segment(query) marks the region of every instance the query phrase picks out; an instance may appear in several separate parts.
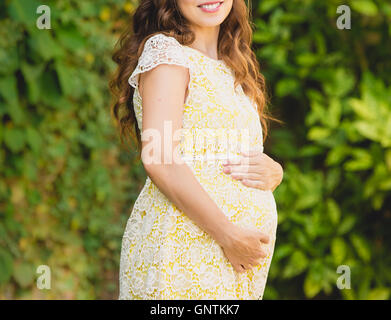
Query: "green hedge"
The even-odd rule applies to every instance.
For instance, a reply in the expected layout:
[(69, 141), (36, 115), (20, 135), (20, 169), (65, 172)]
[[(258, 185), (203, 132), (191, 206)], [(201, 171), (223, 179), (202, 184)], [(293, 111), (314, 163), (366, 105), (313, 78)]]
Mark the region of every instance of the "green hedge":
[[(391, 71), (391, 45), (390, 39), (391, 4), (387, 1), (319, 1), (315, 0), (299, 1), (261, 0), (254, 4), (256, 31), (254, 35), (258, 56), (272, 91), (273, 109), (286, 124), (272, 129), (270, 138), (264, 149), (283, 163), (285, 173), (283, 182), (275, 192), (279, 215), (278, 237), (265, 298), (303, 298), (388, 299), (390, 295), (391, 273), (390, 242), (391, 204), (391, 92), (389, 75)], [(336, 27), (337, 7), (343, 3), (351, 7), (351, 29), (340, 30)], [(338, 265), (348, 265), (351, 269), (351, 290), (337, 290), (336, 279), (341, 275), (336, 272)]]
[[(107, 83), (114, 66), (111, 60), (112, 49), (118, 35), (136, 5), (129, 0), (62, 0), (45, 2), (51, 9), (51, 30), (36, 29), (38, 0), (9, 0), (0, 4), (0, 175), (0, 298), (55, 298), (78, 299), (117, 298), (119, 253), (122, 234), (132, 205), (145, 179), (145, 173), (135, 153), (121, 149), (109, 113), (110, 98)], [(255, 27), (254, 45), (273, 96), (273, 112), (287, 123), (283, 126), (274, 126), (264, 151), (282, 163), (285, 170), (284, 180), (275, 193), (279, 214), (278, 240), (264, 299), (314, 298), (359, 299), (390, 297), (391, 268), (389, 227), (391, 219), (391, 113), (390, 64), (391, 6), (385, 1), (370, 1), (263, 0), (253, 2)], [(337, 30), (336, 25), (336, 6), (349, 3), (352, 9), (352, 30)], [(338, 265), (350, 265), (352, 272), (352, 290), (338, 290), (336, 285)], [(47, 264), (52, 270), (51, 290), (38, 290), (35, 283), (37, 278), (36, 267)]]
[[(133, 154), (121, 151), (109, 112), (110, 96), (108, 89), (109, 73), (115, 68), (110, 58), (118, 32), (132, 8), (131, 4), (124, 1), (53, 1), (46, 3), (51, 9), (51, 30), (41, 30), (36, 27), (38, 1), (15, 0), (0, 4), (1, 19), (0, 26), (0, 113), (2, 120), (0, 131), (1, 152), (0, 213), (0, 298), (66, 298), (75, 299), (112, 298), (117, 296), (117, 280), (120, 243), (130, 206), (136, 197), (144, 174), (139, 163), (135, 163)], [(36, 267), (47, 264), (52, 270), (51, 290), (37, 290), (35, 282), (37, 276)]]

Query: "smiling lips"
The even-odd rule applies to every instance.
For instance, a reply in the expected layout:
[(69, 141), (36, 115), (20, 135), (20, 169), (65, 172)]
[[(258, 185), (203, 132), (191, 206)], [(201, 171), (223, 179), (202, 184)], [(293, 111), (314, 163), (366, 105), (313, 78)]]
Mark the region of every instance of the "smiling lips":
[(203, 12), (212, 13), (217, 12), (221, 5), (222, 5), (223, 1), (214, 1), (210, 2), (207, 2), (202, 4), (198, 6)]

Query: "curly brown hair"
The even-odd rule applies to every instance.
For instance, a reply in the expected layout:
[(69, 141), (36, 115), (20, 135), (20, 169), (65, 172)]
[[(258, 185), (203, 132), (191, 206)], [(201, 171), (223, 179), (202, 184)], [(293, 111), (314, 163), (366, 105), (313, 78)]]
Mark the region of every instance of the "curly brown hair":
[[(177, 4), (177, 0), (141, 0), (133, 16), (133, 22), (122, 34), (117, 44), (117, 48), (113, 55), (113, 60), (118, 66), (116, 71), (110, 83), (110, 88), (113, 94), (114, 100), (111, 111), (119, 127), (121, 141), (127, 140), (131, 137), (136, 138), (138, 151), (141, 147), (141, 135), (137, 124), (136, 117), (133, 107), (133, 96), (134, 88), (128, 84), (128, 79), (137, 65), (138, 59), (143, 51), (144, 45), (148, 38), (158, 33), (162, 33), (175, 38), (183, 45), (190, 45), (195, 39), (195, 34), (191, 30), (188, 22), (181, 13)], [(239, 0), (233, 0), (233, 6), (231, 11), (220, 27), (218, 43), (218, 55), (235, 73), (235, 86), (241, 83), (244, 93), (256, 104), (262, 125), (264, 142), (268, 133), (268, 120), (280, 121), (272, 117), (267, 110), (267, 98), (265, 80), (260, 71), (260, 66), (255, 54), (251, 49), (252, 37), (252, 25), (250, 21), (251, 11), (251, 1)]]

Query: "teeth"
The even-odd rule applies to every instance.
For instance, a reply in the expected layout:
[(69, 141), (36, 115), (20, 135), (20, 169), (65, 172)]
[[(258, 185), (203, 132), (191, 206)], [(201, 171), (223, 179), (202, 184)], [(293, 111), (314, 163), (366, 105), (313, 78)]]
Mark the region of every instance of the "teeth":
[(221, 3), (214, 3), (216, 4), (202, 5), (201, 6), (202, 8), (209, 9), (213, 9), (217, 8), (220, 4)]

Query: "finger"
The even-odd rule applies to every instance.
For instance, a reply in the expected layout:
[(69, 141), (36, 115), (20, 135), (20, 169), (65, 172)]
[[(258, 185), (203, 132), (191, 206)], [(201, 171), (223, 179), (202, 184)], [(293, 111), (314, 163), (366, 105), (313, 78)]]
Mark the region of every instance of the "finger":
[(231, 157), (227, 159), (222, 162), (223, 165), (227, 165), (234, 164), (234, 165), (242, 163), (241, 162), (241, 157)]
[(235, 179), (239, 180), (246, 179), (250, 180), (259, 181), (261, 179), (261, 175), (254, 173), (246, 173), (236, 172), (232, 172), (231, 175), (232, 178)]
[(243, 179), (241, 180), (240, 180), (243, 185), (253, 188), (264, 190), (269, 190), (269, 188), (268, 187), (264, 185), (264, 183), (258, 180)]
[(226, 166), (226, 168), (230, 168), (231, 173), (235, 172), (252, 173), (261, 174), (268, 178), (269, 176), (262, 168), (262, 167), (257, 164), (250, 165), (246, 164), (242, 164), (244, 165), (240, 165)]
[(263, 259), (267, 257), (267, 255), (265, 251), (263, 250), (261, 250), (259, 255), (261, 260), (262, 259)]
[(262, 166), (263, 164), (263, 158), (257, 157), (250, 157), (242, 156), (241, 158), (237, 159), (230, 160), (226, 160), (222, 163), (224, 167), (225, 166), (231, 165), (234, 166), (243, 164), (248, 165), (258, 165)]
[(246, 265), (245, 268), (246, 272), (248, 270), (251, 270), (253, 267), (254, 266), (250, 263)]
[(234, 173), (251, 173), (258, 174), (260, 175), (259, 178), (260, 180), (261, 176), (259, 170), (258, 166), (252, 165), (253, 166), (248, 166), (244, 165), (236, 166), (232, 165), (234, 166), (227, 166), (223, 167), (223, 172), (227, 174)]
[(260, 258), (255, 260), (252, 264), (254, 267), (260, 265), (263, 261), (264, 258), (266, 258), (266, 254), (263, 250)]
[(235, 271), (235, 272), (240, 273), (244, 272), (243, 271), (243, 267), (240, 265), (233, 265), (233, 267)]
[(244, 172), (249, 172), (250, 168), (250, 166), (246, 165), (235, 165), (237, 166), (227, 167), (231, 169), (231, 173), (236, 172), (241, 172), (246, 173)]
[(232, 173), (236, 172), (240, 172), (245, 173), (250, 172), (259, 173), (259, 167), (255, 165), (238, 165), (234, 166), (229, 166), (225, 168), (230, 168), (230, 172)]

